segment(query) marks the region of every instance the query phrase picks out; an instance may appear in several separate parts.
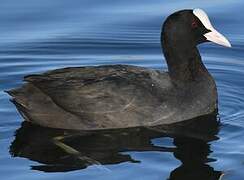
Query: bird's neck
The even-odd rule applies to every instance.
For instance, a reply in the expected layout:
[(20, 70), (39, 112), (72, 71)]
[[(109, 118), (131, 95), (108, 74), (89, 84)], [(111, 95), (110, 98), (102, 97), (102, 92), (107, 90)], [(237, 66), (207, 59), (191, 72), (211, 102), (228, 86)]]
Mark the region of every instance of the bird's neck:
[(180, 41), (182, 42), (168, 42), (164, 39), (162, 43), (164, 55), (167, 62), (168, 67), (169, 75), (173, 82), (180, 84), (183, 84), (198, 81), (205, 77), (209, 77), (210, 75), (206, 68), (202, 62), (200, 54), (196, 46), (192, 45), (191, 46), (189, 42)]

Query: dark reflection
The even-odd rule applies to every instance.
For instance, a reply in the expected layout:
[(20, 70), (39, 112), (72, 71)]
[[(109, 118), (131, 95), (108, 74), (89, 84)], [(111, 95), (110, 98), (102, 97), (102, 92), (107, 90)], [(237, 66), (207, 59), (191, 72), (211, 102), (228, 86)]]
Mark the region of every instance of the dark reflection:
[[(97, 165), (116, 164), (124, 162), (139, 163), (139, 159), (133, 159), (130, 155), (120, 152), (133, 151), (149, 151), (172, 152), (176, 158), (180, 160), (182, 164), (170, 173), (170, 180), (186, 179), (191, 180), (201, 179), (208, 180), (217, 180), (221, 175), (221, 171), (216, 171), (206, 163), (215, 160), (208, 157), (211, 152), (208, 142), (217, 139), (215, 135), (218, 133), (218, 122), (215, 116), (208, 116), (195, 119), (182, 123), (167, 126), (146, 128), (146, 127), (113, 130), (87, 131), (79, 131), (55, 129), (41, 127), (25, 122), (22, 125), (16, 132), (16, 136), (10, 147), (10, 153), (15, 157), (24, 157), (42, 164), (31, 167), (32, 169), (47, 172), (62, 172), (83, 169), (91, 165)], [(151, 140), (159, 137), (170, 137), (174, 138), (174, 143), (175, 147), (164, 147), (153, 144)]]
[(170, 177), (169, 180), (219, 180), (223, 172), (219, 171), (215, 171), (212, 167), (205, 163), (207, 163), (213, 161), (215, 161), (215, 159), (208, 158), (208, 156), (211, 152), (210, 147), (210, 145), (203, 141), (198, 139), (188, 138), (178, 138), (174, 139), (174, 144), (176, 148), (174, 152), (174, 156), (182, 162), (182, 164), (170, 173)]

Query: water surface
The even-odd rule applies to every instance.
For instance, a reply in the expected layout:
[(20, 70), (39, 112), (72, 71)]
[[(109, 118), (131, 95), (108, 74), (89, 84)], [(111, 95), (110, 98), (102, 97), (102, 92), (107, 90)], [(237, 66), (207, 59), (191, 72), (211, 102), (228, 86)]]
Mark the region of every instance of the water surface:
[[(242, 138), (244, 134), (244, 81), (243, 77), (244, 61), (243, 8), (244, 2), (240, 0), (232, 1), (228, 0), (202, 1), (185, 0), (178, 2), (157, 0), (153, 1), (139, 0), (120, 0), (116, 1), (108, 0), (101, 1), (97, 0), (70, 1), (64, 0), (41, 1), (35, 0), (2, 0), (0, 8), (0, 83), (0, 147), (0, 175), (1, 179), (31, 179), (93, 179), (165, 179), (173, 178), (184, 179), (186, 174), (180, 172), (202, 172), (201, 177), (218, 177), (221, 173), (225, 174), (222, 179), (241, 180), (244, 175), (243, 171), (244, 163), (244, 148)], [(77, 66), (111, 64), (129, 64), (158, 69), (166, 69), (166, 65), (160, 49), (160, 31), (162, 23), (168, 15), (177, 10), (197, 7), (203, 8), (209, 15), (215, 27), (229, 38), (234, 48), (229, 49), (211, 44), (200, 45), (200, 49), (203, 61), (216, 80), (219, 96), (219, 112), (222, 125), (217, 135), (218, 139), (205, 142), (192, 139), (184, 140), (169, 137), (164, 134), (159, 134), (142, 128), (139, 133), (126, 137), (137, 137), (132, 141), (113, 133), (108, 135), (114, 137), (113, 141), (106, 140), (105, 146), (102, 142), (104, 138), (96, 137), (84, 139), (80, 142), (95, 141), (89, 147), (88, 155), (100, 155), (93, 149), (108, 147), (109, 143), (113, 147), (109, 156), (105, 153), (97, 158), (101, 163), (90, 162), (86, 166), (77, 168), (79, 164), (63, 173), (64, 169), (47, 173), (42, 169), (36, 168), (45, 166), (44, 161), (39, 161), (35, 158), (29, 158), (11, 157), (9, 150), (11, 143), (15, 138), (15, 131), (21, 127), (22, 119), (9, 99), (8, 95), (2, 91), (23, 85), (22, 80), (24, 76), (33, 73), (40, 73), (45, 71), (68, 66)], [(25, 141), (20, 143), (26, 150), (30, 149), (34, 155), (38, 152), (31, 146), (25, 146)], [(78, 156), (65, 158), (64, 162), (77, 162), (77, 157)], [(195, 163), (189, 165), (189, 151)], [(24, 150), (19, 152), (18, 156), (23, 155)], [(51, 144), (49, 153), (53, 150)], [(62, 148), (57, 150), (62, 154)]]

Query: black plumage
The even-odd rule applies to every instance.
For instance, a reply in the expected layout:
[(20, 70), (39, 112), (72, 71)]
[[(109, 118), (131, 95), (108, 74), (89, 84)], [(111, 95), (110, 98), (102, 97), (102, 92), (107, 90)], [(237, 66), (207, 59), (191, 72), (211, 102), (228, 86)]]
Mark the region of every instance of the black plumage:
[(199, 44), (207, 41), (203, 34), (210, 32), (194, 14), (192, 10), (182, 10), (173, 14), (168, 17), (163, 25), (161, 36), (162, 47), (168, 66), (168, 72), (164, 72), (147, 68), (125, 65), (113, 65), (86, 67), (65, 68), (47, 72), (39, 75), (30, 75), (25, 78), (26, 84), (19, 88), (7, 91), (13, 98), (13, 102), (26, 120), (40, 125), (55, 128), (88, 130), (132, 127), (139, 126), (153, 126), (165, 124), (171, 124), (204, 115), (217, 112), (217, 92), (214, 80), (202, 62), (197, 46)]

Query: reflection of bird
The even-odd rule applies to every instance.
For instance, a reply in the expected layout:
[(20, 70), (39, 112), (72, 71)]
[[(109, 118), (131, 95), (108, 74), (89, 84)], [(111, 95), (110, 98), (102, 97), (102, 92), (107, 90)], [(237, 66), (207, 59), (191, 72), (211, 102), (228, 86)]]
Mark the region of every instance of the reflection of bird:
[(13, 98), (13, 102), (26, 120), (44, 126), (56, 128), (90, 130), (99, 129), (122, 128), (140, 126), (152, 126), (164, 124), (171, 124), (203, 115), (215, 112), (217, 108), (217, 95), (215, 82), (203, 64), (198, 50), (196, 46), (201, 43), (211, 41), (226, 46), (230, 46), (228, 40), (213, 28), (205, 12), (199, 9), (192, 10), (183, 10), (170, 15), (165, 22), (162, 29), (161, 41), (169, 72), (167, 73), (135, 66), (121, 65), (111, 65), (95, 67), (66, 68), (47, 72), (41, 75), (32, 75), (25, 77), (26, 84), (20, 88), (12, 90), (8, 92)]
[(138, 163), (139, 161), (132, 159), (130, 155), (121, 153), (121, 152), (126, 151), (171, 151), (171, 149), (153, 146), (151, 142), (151, 138), (163, 136), (164, 133), (143, 128), (124, 129), (96, 131), (83, 132), (49, 128), (40, 127), (26, 122), (24, 122), (21, 128), (16, 131), (16, 137), (10, 147), (10, 152), (13, 156), (24, 157), (42, 164), (33, 166), (32, 169), (48, 172), (60, 172), (76, 170), (85, 168), (91, 165), (99, 165), (116, 164), (124, 162)]
[(170, 178), (167, 180), (220, 180), (220, 179), (223, 174), (221, 171), (215, 171), (212, 167), (205, 163), (207, 163), (212, 161), (216, 161), (213, 159), (209, 159), (208, 156), (211, 153), (209, 145), (205, 142), (197, 139), (183, 138), (178, 138), (174, 140), (174, 144), (175, 144), (177, 148), (175, 152), (174, 151), (174, 156), (182, 162), (181, 166), (180, 166), (174, 170), (170, 173)]
[[(197, 173), (202, 170), (201, 177), (210, 177), (210, 173), (211, 175), (220, 173), (204, 163), (214, 160), (207, 158), (210, 152), (208, 142), (215, 139), (215, 136), (218, 131), (218, 124), (213, 124), (214, 119), (205, 118), (191, 121), (194, 128), (194, 123), (199, 124), (203, 131), (188, 129), (191, 125), (187, 120), (187, 124), (183, 123), (178, 124), (178, 130), (174, 133), (170, 127), (166, 128), (165, 127), (147, 128), (143, 127), (139, 128), (120, 129), (92, 131), (80, 131), (57, 129), (48, 128), (37, 126), (27, 122), (23, 123), (21, 128), (16, 131), (16, 136), (10, 147), (10, 152), (13, 156), (22, 157), (41, 163), (31, 167), (31, 169), (48, 172), (58, 172), (71, 171), (85, 168), (91, 165), (97, 165), (96, 167), (100, 169), (106, 169), (106, 165), (113, 164), (115, 165), (123, 162), (140, 163), (142, 159), (131, 156), (130, 152), (160, 152), (161, 156), (168, 156), (168, 152), (173, 153), (175, 157), (181, 161), (183, 164), (171, 172), (171, 178), (176, 177), (181, 180), (181, 177), (196, 177)], [(175, 147), (170, 144), (164, 144), (163, 146), (152, 140), (159, 137), (163, 139), (169, 136), (173, 138)], [(162, 164), (166, 163), (162, 161)], [(186, 173), (183, 173), (184, 169)]]

